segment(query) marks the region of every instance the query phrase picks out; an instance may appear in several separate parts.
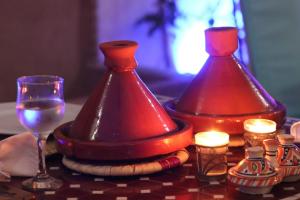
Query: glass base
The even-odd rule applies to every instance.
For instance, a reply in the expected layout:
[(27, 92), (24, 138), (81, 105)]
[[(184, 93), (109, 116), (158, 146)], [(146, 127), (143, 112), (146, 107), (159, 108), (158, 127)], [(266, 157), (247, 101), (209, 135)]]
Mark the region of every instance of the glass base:
[(40, 178), (38, 179), (35, 177), (28, 179), (22, 182), (22, 184), (23, 188), (32, 191), (36, 191), (51, 190), (55, 190), (59, 188), (63, 185), (63, 182), (60, 180), (49, 176), (45, 178)]

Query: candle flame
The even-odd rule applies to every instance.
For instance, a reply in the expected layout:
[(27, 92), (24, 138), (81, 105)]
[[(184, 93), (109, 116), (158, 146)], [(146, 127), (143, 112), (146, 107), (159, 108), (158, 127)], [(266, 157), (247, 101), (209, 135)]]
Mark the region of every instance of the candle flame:
[(229, 136), (228, 134), (224, 132), (213, 131), (209, 131), (207, 132), (200, 132), (195, 135), (195, 144), (198, 145), (209, 147), (215, 147), (227, 145), (229, 142)]
[(276, 131), (276, 122), (272, 121), (273, 120), (261, 119), (249, 119), (244, 121), (244, 129), (249, 132), (255, 133), (259, 133), (263, 134), (267, 133), (271, 133), (275, 131)]

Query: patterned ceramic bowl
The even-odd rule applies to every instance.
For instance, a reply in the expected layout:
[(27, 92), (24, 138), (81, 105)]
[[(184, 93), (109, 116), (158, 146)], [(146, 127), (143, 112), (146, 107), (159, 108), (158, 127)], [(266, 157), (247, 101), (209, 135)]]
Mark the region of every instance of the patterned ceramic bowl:
[(278, 155), (277, 157), (279, 165), (282, 171), (284, 177), (283, 181), (286, 182), (292, 182), (300, 180), (300, 150), (294, 143), (294, 138), (292, 135), (286, 134), (281, 134), (277, 136), (277, 137), (280, 143), (279, 147), (278, 148)]
[(282, 179), (282, 174), (277, 170), (274, 167), (270, 162), (263, 157), (264, 151), (262, 147), (250, 147), (246, 149), (246, 158), (241, 161), (235, 166), (228, 170), (228, 180), (234, 184), (237, 185), (240, 191), (245, 193), (252, 194), (262, 194), (270, 192), (273, 186), (279, 183)]

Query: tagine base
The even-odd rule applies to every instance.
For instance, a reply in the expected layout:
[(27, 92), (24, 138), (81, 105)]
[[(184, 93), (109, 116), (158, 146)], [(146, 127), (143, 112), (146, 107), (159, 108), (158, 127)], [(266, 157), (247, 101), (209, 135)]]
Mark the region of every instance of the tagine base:
[(176, 110), (175, 106), (177, 101), (171, 100), (163, 104), (169, 114), (174, 117), (190, 122), (194, 127), (194, 132), (198, 132), (210, 130), (215, 129), (213, 130), (218, 130), (226, 132), (231, 135), (241, 135), (244, 131), (243, 124), (244, 120), (254, 118), (260, 118), (269, 119), (275, 121), (280, 128), (284, 124), (285, 120), (285, 107), (279, 102), (277, 102), (277, 106), (275, 110), (271, 112), (259, 113), (252, 114), (234, 115), (226, 115), (202, 114), (196, 115), (188, 113), (181, 112)]
[(53, 132), (57, 142), (57, 148), (59, 152), (68, 157), (72, 157), (76, 159), (90, 160), (103, 161), (112, 161), (135, 160), (147, 158), (162, 155), (168, 154), (179, 150), (188, 146), (192, 143), (192, 126), (187, 122), (182, 121), (178, 119), (173, 119), (179, 128), (175, 131), (158, 136), (144, 139), (128, 141), (109, 142), (91, 141), (84, 141), (77, 139), (71, 138), (68, 136), (72, 122), (69, 122), (62, 125)]
[(300, 180), (300, 166), (280, 166), (281, 169), (284, 177), (283, 178), (283, 182), (295, 182)]
[(130, 176), (151, 174), (176, 167), (181, 165), (187, 161), (189, 157), (189, 153), (186, 149), (182, 149), (171, 154), (149, 159), (142, 161), (136, 161), (116, 163), (99, 163), (84, 161), (80, 161), (72, 158), (64, 157), (62, 161), (65, 166), (70, 169), (81, 173), (93, 175), (104, 176)]
[(236, 186), (237, 186), (238, 190), (244, 193), (251, 194), (265, 194), (270, 192), (274, 185), (275, 185), (279, 184), (282, 180), (283, 176), (280, 170), (276, 170), (276, 174), (272, 176), (262, 177), (254, 177), (238, 175), (234, 170), (234, 166), (228, 170), (228, 174), (227, 178), (230, 183)]

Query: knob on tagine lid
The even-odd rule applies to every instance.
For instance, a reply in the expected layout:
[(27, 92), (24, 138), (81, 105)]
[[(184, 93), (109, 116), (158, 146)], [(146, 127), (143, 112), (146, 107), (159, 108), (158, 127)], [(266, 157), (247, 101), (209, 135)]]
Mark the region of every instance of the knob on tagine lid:
[(263, 144), (266, 151), (276, 152), (278, 148), (279, 142), (275, 139), (265, 139), (264, 141), (263, 139)]
[(284, 106), (274, 99), (262, 86), (255, 78), (246, 67), (239, 63), (239, 61), (234, 57), (233, 53), (237, 48), (237, 29), (233, 27), (218, 27), (216, 28), (210, 28), (205, 31), (206, 43), (206, 50), (210, 55), (206, 62), (199, 72), (178, 100), (172, 103), (167, 103), (166, 108), (172, 115), (190, 121), (194, 126), (195, 131), (205, 131), (210, 129), (214, 129), (227, 132), (231, 134), (239, 134), (243, 133), (243, 121), (250, 118), (261, 118), (270, 119), (276, 122), (279, 127), (285, 122), (285, 110)]
[(236, 28), (224, 27), (218, 27), (216, 28), (210, 28), (205, 31), (205, 44), (206, 50), (210, 55), (217, 56), (231, 55), (238, 47), (238, 39), (237, 41), (238, 35), (238, 31)]
[[(72, 147), (68, 148), (63, 142), (59, 143), (60, 149), (67, 155), (74, 156), (81, 159), (100, 160), (120, 160), (144, 158), (173, 152), (189, 145), (192, 141), (192, 130), (191, 125), (180, 120), (172, 120), (164, 109), (138, 76), (134, 69), (137, 65), (134, 55), (138, 45), (133, 41), (114, 41), (100, 44), (100, 48), (105, 57), (105, 63), (107, 70), (102, 79), (91, 94), (72, 124), (65, 138), (69, 138), (69, 143)], [(63, 133), (57, 133), (57, 138), (62, 137)], [(79, 153), (78, 149), (85, 150)], [(75, 145), (79, 146), (75, 149)]]

